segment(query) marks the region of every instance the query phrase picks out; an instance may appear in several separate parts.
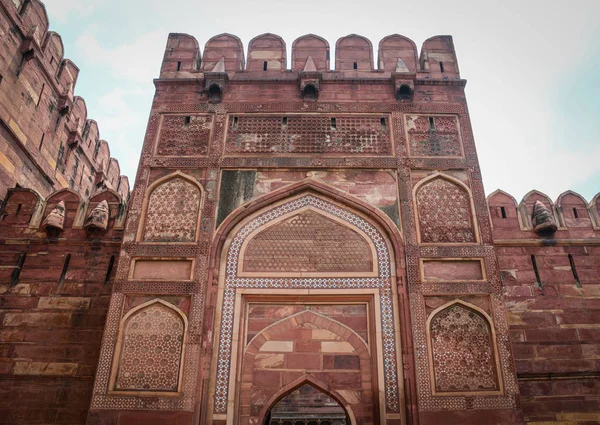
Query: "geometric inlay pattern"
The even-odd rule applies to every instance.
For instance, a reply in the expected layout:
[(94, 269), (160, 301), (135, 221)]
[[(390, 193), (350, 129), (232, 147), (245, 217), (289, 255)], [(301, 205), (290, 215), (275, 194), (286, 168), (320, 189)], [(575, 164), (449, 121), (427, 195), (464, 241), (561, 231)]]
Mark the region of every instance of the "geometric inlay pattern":
[[(235, 234), (228, 249), (223, 303), (221, 307), (221, 323), (219, 341), (216, 384), (214, 401), (215, 405), (215, 413), (225, 413), (227, 409), (229, 387), (236, 289), (243, 288), (339, 289), (358, 288), (375, 288), (379, 290), (382, 333), (383, 369), (387, 412), (399, 412), (398, 366), (396, 356), (396, 346), (393, 304), (393, 296), (391, 288), (390, 255), (385, 239), (377, 229), (364, 219), (349, 211), (315, 196), (308, 194), (278, 206), (252, 219)], [(369, 238), (375, 249), (377, 256), (377, 277), (369, 278), (335, 277), (303, 278), (241, 278), (237, 276), (241, 248), (248, 235), (258, 228), (279, 217), (308, 206), (320, 210), (346, 222), (364, 233)]]
[(145, 223), (144, 240), (156, 242), (195, 242), (199, 208), (201, 200), (201, 192), (197, 186), (182, 178), (176, 177), (165, 182), (154, 189), (149, 198)]
[(186, 155), (206, 155), (212, 127), (212, 116), (206, 116), (164, 115), (162, 121), (157, 153), (159, 155), (181, 156)]
[(457, 117), (451, 116), (435, 116), (431, 117), (420, 115), (409, 115), (407, 118), (407, 128), (411, 156), (458, 157), (462, 156), (459, 129), (458, 131)]
[(162, 304), (157, 302), (135, 313), (128, 318), (123, 328), (123, 340), (117, 374), (114, 387), (114, 391), (155, 391), (176, 392), (178, 388), (179, 374), (185, 326), (181, 316), (175, 311)]
[(428, 243), (464, 243), (476, 241), (472, 221), (471, 205), (469, 196), (465, 189), (458, 185), (443, 178), (439, 177), (424, 183), (418, 190), (416, 196), (421, 242)]
[(391, 154), (391, 146), (389, 132), (389, 121), (387, 117), (371, 116), (349, 116), (301, 115), (279, 116), (241, 116), (231, 117), (226, 143), (226, 153), (294, 153), (298, 154), (317, 153), (330, 153), (387, 155)]
[(245, 251), (243, 266), (244, 271), (253, 272), (283, 272), (287, 271), (300, 272), (368, 272), (373, 270), (371, 249), (366, 240), (360, 235), (346, 226), (312, 211), (305, 211), (264, 230), (251, 239)]
[(458, 304), (454, 304), (439, 312), (431, 321), (430, 328), (431, 344), (436, 392), (485, 391), (493, 391), (498, 390), (498, 382), (492, 344), (492, 336), (488, 321), (477, 312)]

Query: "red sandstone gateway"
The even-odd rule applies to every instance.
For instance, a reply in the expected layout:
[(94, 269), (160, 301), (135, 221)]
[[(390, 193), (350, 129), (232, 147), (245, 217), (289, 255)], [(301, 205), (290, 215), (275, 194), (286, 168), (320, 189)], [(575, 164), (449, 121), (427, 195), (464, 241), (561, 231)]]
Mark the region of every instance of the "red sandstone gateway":
[[(439, 35), (426, 40), (418, 54), (415, 44), (404, 36), (392, 35), (380, 40), (376, 65), (370, 40), (354, 34), (337, 40), (333, 67), (328, 41), (313, 34), (294, 40), (289, 71), (284, 40), (270, 33), (251, 39), (246, 56), (240, 39), (227, 33), (210, 38), (201, 54), (197, 40), (186, 34), (169, 35), (132, 197), (93, 121), (87, 119), (84, 100), (71, 96), (78, 69), (62, 56), (60, 37), (49, 31), (44, 6), (37, 1), (0, 0), (0, 29), (18, 41), (2, 40), (3, 65), (0, 104), (3, 151), (10, 162), (0, 161), (3, 206), (0, 227), (2, 380), (7, 390), (1, 423), (289, 425), (376, 425), (590, 423), (599, 420), (597, 306), (600, 259), (600, 195), (589, 204), (576, 193), (566, 192), (555, 202), (533, 190), (518, 204), (510, 195), (496, 190), (486, 202), (452, 37)], [(47, 102), (48, 90), (57, 101), (57, 109), (32, 107), (19, 93)], [(16, 157), (28, 166), (15, 167)]]

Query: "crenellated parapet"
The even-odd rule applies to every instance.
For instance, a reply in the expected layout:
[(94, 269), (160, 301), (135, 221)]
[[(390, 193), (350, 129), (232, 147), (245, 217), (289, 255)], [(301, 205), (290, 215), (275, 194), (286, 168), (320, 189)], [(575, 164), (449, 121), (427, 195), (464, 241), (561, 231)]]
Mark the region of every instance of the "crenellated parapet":
[[(186, 34), (170, 34), (161, 69), (159, 84), (176, 79), (180, 82), (184, 79), (204, 80), (205, 96), (214, 103), (226, 100), (232, 100), (228, 85), (260, 81), (276, 84), (299, 83), (295, 95), (297, 99), (328, 101), (326, 100), (344, 101), (338, 94), (344, 89), (339, 85), (342, 81), (386, 85), (389, 98), (404, 101), (413, 101), (416, 85), (466, 85), (460, 77), (452, 36), (435, 36), (425, 41), (419, 53), (414, 42), (406, 37), (396, 34), (385, 37), (379, 43), (376, 63), (373, 56), (373, 44), (365, 37), (354, 34), (339, 38), (335, 44), (335, 59), (331, 53), (330, 45), (324, 38), (311, 34), (302, 36), (293, 41), (289, 68), (285, 41), (277, 35), (266, 33), (253, 38), (249, 43), (246, 56), (242, 40), (231, 34), (220, 34), (208, 40), (202, 52), (196, 39)], [(424, 89), (414, 100), (429, 96)]]
[[(497, 244), (517, 239), (537, 240), (540, 244), (554, 242), (600, 238), (600, 192), (589, 202), (581, 195), (570, 190), (562, 193), (553, 203), (550, 197), (539, 191), (533, 190), (527, 193), (519, 203), (509, 194), (501, 190), (497, 190), (487, 197), (487, 201), (493, 230), (494, 239)], [(536, 232), (536, 224), (533, 219), (536, 214), (536, 202), (538, 211), (543, 209), (548, 221), (556, 224), (556, 231)]]
[[(32, 189), (17, 188), (9, 190), (1, 218), (1, 230), (3, 239), (9, 238), (39, 240), (55, 239), (88, 242), (95, 238), (100, 238), (120, 242), (124, 226), (127, 209), (127, 201), (118, 192), (107, 188), (85, 198), (72, 189), (65, 188), (44, 197)], [(105, 228), (102, 233), (90, 233), (86, 225), (95, 214), (94, 209), (104, 202), (108, 211)]]
[(3, 35), (0, 45), (0, 134), (0, 202), (4, 201), (9, 189), (15, 187), (26, 187), (34, 189), (44, 196), (64, 188), (69, 188), (84, 198), (104, 189), (110, 189), (119, 193), (121, 197), (128, 198), (129, 184), (126, 177), (121, 175), (118, 161), (111, 157), (107, 142), (101, 140), (96, 122), (88, 118), (85, 100), (74, 93), (80, 68), (64, 56), (64, 48), (60, 35), (49, 30), (49, 20), (43, 3), (37, 0), (0, 0), (0, 30)]

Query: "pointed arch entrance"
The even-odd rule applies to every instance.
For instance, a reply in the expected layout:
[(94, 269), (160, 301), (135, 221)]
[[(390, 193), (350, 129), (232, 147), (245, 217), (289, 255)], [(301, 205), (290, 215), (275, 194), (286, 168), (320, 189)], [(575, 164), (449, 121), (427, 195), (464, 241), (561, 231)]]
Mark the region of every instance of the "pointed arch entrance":
[[(244, 206), (223, 222), (218, 232), (214, 264), (219, 266), (218, 280), (219, 285), (215, 322), (215, 344), (210, 391), (209, 419), (228, 423), (259, 423), (261, 411), (270, 407), (264, 404), (283, 387), (302, 376), (309, 376), (327, 383), (331, 388), (346, 392), (361, 413), (356, 419), (356, 425), (405, 423), (405, 410), (403, 364), (411, 364), (411, 359), (401, 359), (402, 345), (411, 338), (405, 330), (409, 328), (405, 306), (399, 307), (398, 287), (396, 275), (402, 249), (397, 228), (377, 210), (320, 183), (309, 181), (294, 185)], [(352, 341), (364, 339), (366, 355), (360, 355)], [(328, 322), (340, 321), (340, 332), (330, 331)], [(281, 323), (286, 328), (273, 340), (274, 328)], [(322, 317), (308, 313), (316, 310)]]
[(302, 377), (283, 388), (268, 402), (268, 408), (261, 415), (262, 420), (258, 423), (265, 425), (351, 425), (356, 423), (355, 415), (348, 403), (338, 394), (327, 389), (327, 384), (317, 381), (310, 377)]

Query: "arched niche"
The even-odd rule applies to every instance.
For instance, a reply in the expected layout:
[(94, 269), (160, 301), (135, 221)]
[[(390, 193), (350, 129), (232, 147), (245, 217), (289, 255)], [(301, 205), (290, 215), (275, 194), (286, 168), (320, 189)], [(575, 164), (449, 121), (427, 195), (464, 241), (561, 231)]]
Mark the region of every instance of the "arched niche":
[(131, 310), (121, 318), (111, 371), (109, 387), (109, 394), (130, 394), (151, 395), (155, 393), (162, 394), (175, 394), (180, 392), (182, 384), (183, 363), (188, 325), (188, 321), (185, 313), (175, 306), (161, 299), (154, 299), (140, 305)]
[[(342, 297), (350, 293), (365, 296), (379, 306), (377, 312), (372, 319), (379, 339), (377, 343), (383, 360), (378, 371), (378, 381), (382, 387), (378, 392), (381, 423), (385, 423), (387, 414), (402, 414), (405, 410), (403, 391), (409, 390), (399, 385), (405, 373), (415, 373), (410, 359), (406, 359), (409, 368), (398, 367), (401, 348), (411, 333), (405, 297), (399, 297), (396, 291), (405, 291), (404, 285), (396, 285), (396, 264), (400, 264), (403, 247), (397, 227), (383, 213), (359, 200), (316, 180), (309, 179), (284, 187), (239, 207), (222, 222), (215, 235), (211, 266), (219, 269), (218, 282), (217, 308), (221, 313), (215, 325), (215, 336), (214, 359), (216, 369), (211, 379), (209, 394), (215, 394), (209, 409), (209, 415), (235, 415), (237, 411), (227, 408), (236, 404), (235, 374), (241, 372), (237, 358), (244, 336), (240, 334), (245, 328), (239, 325), (241, 309), (250, 294), (276, 295), (284, 298), (297, 293), (309, 294), (315, 288), (330, 297)], [(339, 271), (335, 274), (316, 276), (289, 276), (288, 272), (250, 278), (238, 275), (241, 247), (251, 233), (286, 215), (305, 207), (312, 207), (337, 217), (368, 236), (377, 254), (377, 275), (373, 277), (359, 277), (350, 272)], [(417, 391), (411, 384), (410, 391)], [(401, 326), (402, 332), (395, 331)]]
[(76, 228), (81, 227), (85, 218), (84, 215), (83, 204), (79, 194), (72, 190), (67, 188), (51, 193), (46, 199), (45, 209), (43, 215), (43, 219), (53, 210), (60, 201), (64, 201), (65, 205), (65, 216), (64, 229)]
[(474, 206), (471, 192), (467, 186), (458, 180), (445, 174), (436, 172), (418, 182), (413, 191), (417, 228), (418, 241), (425, 244), (430, 243), (436, 244), (445, 243), (449, 244), (472, 243), (479, 243), (479, 235)]
[(121, 196), (113, 190), (108, 188), (91, 196), (85, 203), (84, 210), (85, 208), (85, 217), (87, 218), (95, 207), (100, 203), (105, 200), (107, 201), (109, 208), (109, 218), (108, 229), (117, 228), (122, 228), (123, 226), (125, 211)]
[(491, 318), (484, 310), (472, 304), (457, 299), (449, 302), (434, 310), (429, 316), (426, 323), (427, 340), (429, 356), (430, 376), (433, 395), (485, 395), (502, 394), (503, 390), (495, 331)]
[(333, 275), (341, 273), (352, 273), (357, 276), (377, 276), (378, 260), (375, 248), (367, 233), (327, 212), (311, 206), (307, 206), (283, 215), (252, 232), (244, 241), (239, 255), (243, 260), (238, 265), (238, 276), (256, 276), (274, 273), (297, 277)]
[(146, 190), (142, 208), (142, 216), (137, 236), (137, 241), (151, 242), (188, 243), (197, 241), (200, 223), (200, 212), (202, 207), (204, 190), (198, 181), (190, 176), (177, 171), (153, 182)]
[(519, 205), (519, 210), (522, 216), (523, 222), (526, 223), (529, 229), (533, 229), (532, 218), (533, 209), (536, 201), (541, 202), (548, 210), (552, 215), (552, 217), (558, 225), (560, 223), (557, 219), (557, 215), (554, 204), (549, 196), (537, 190), (532, 190), (525, 194)]
[(23, 227), (38, 228), (44, 211), (45, 201), (37, 191), (27, 188), (14, 188), (9, 190), (2, 211), (2, 216), (0, 216), (0, 221), (3, 225), (7, 225), (19, 227)]

